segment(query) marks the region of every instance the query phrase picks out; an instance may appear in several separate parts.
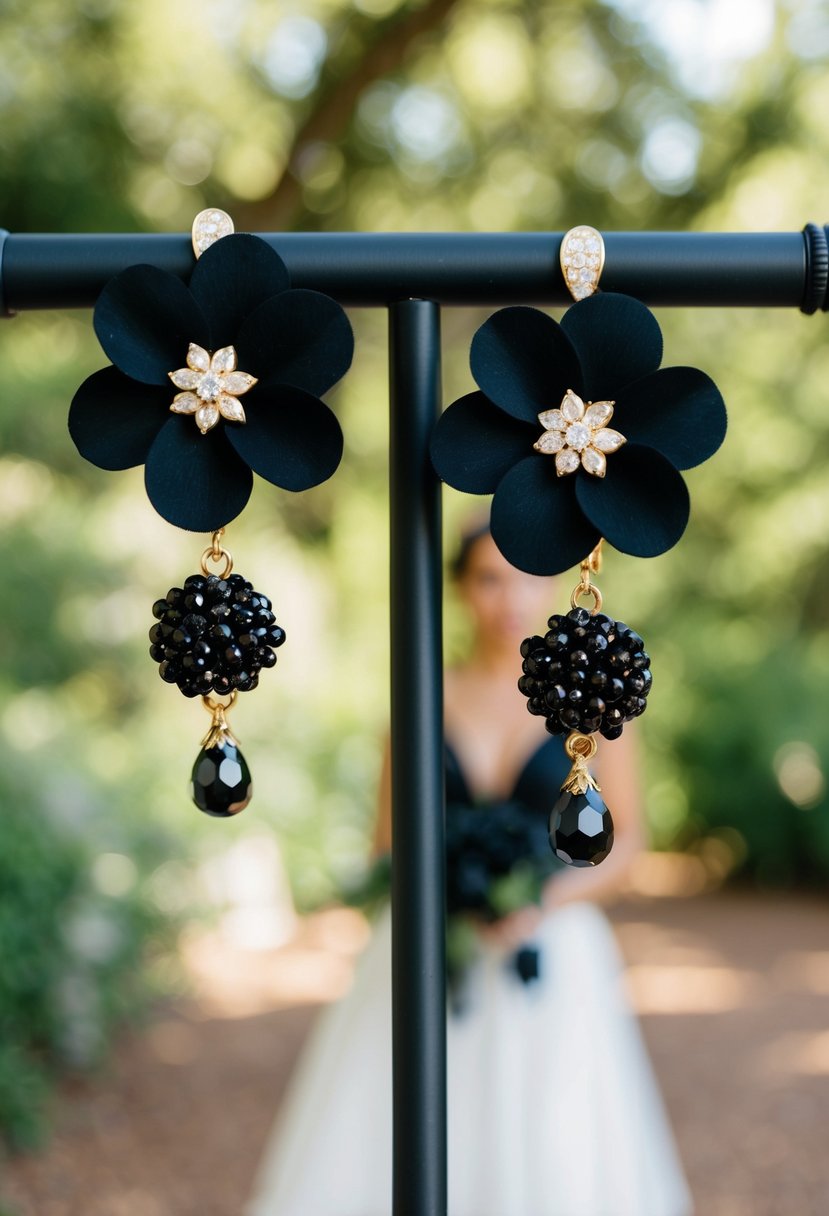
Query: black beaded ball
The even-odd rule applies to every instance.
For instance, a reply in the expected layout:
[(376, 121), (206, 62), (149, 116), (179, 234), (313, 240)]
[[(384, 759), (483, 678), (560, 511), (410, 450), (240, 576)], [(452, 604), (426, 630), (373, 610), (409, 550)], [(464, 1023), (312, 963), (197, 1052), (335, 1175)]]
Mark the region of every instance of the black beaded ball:
[(159, 665), (159, 674), (165, 682), (177, 684), (182, 693), (188, 697), (249, 691), (257, 686), (260, 670), (274, 666), (277, 658), (275, 651), (285, 640), (285, 631), (276, 624), (270, 600), (241, 576), (234, 573), (225, 578), (214, 575), (190, 575), (182, 588), (175, 587), (153, 605), (152, 613), (157, 622), (150, 630), (150, 655)]
[(608, 740), (621, 736), (624, 723), (644, 712), (652, 681), (649, 656), (644, 647), (643, 639), (626, 625), (600, 613), (591, 614), (583, 608), (575, 608), (565, 616), (555, 614), (549, 618), (547, 635), (527, 638), (521, 644), (523, 674), (518, 682), (519, 689), (528, 699), (528, 712), (546, 717), (546, 729), (554, 735), (577, 731), (588, 734), (598, 731)]

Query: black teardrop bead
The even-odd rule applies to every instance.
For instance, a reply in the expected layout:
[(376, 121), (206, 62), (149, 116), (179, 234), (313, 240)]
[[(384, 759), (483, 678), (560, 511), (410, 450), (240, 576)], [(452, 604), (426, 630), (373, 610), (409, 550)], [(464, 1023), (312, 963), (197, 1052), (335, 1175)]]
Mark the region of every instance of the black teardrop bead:
[(584, 793), (578, 794), (563, 791), (551, 811), (549, 823), (550, 844), (556, 855), (565, 863), (581, 868), (596, 865), (605, 859), (612, 848), (614, 831), (611, 814), (598, 792), (589, 787)]
[(221, 744), (201, 750), (192, 770), (192, 797), (197, 807), (207, 814), (216, 817), (230, 817), (242, 811), (248, 804), (252, 795), (251, 776), (245, 758), (235, 743), (226, 738)]

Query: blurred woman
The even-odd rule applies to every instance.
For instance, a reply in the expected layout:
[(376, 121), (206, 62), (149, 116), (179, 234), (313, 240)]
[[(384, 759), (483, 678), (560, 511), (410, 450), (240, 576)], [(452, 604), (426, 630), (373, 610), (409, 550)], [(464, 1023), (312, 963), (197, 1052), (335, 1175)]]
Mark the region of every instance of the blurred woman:
[[(615, 841), (609, 857), (592, 871), (553, 865), (539, 896), (492, 923), (469, 917), (477, 945), (464, 970), (463, 1000), (447, 1012), (449, 1216), (690, 1216), (692, 1204), (644, 1045), (621, 988), (622, 966), (609, 924), (593, 901), (616, 891), (644, 839), (633, 735), (629, 726), (622, 738), (600, 749), (599, 779), (614, 817)], [(249, 1216), (389, 1216), (391, 1205), (391, 1139), (390, 910), (387, 904), (377, 919), (348, 995), (320, 1015), (293, 1075), (263, 1162)], [(503, 559), (483, 524), (464, 534), (454, 565), (455, 584), (472, 622), (472, 642), (467, 658), (445, 674), (447, 826), (471, 808), (485, 817), (511, 809), (544, 825), (569, 767), (561, 739), (548, 735), (516, 689), (520, 643), (553, 611), (552, 581), (521, 573)], [(391, 848), (390, 766), (387, 748), (380, 789), (376, 852), (383, 854)]]

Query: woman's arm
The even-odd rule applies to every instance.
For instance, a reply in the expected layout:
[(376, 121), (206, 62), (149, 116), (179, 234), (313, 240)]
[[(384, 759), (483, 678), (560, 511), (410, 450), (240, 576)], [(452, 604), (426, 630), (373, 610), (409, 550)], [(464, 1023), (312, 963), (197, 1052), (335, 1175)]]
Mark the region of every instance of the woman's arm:
[(391, 851), (391, 756), (390, 739), (387, 734), (384, 744), (382, 763), (377, 795), (377, 810), (372, 852), (372, 857), (378, 857)]

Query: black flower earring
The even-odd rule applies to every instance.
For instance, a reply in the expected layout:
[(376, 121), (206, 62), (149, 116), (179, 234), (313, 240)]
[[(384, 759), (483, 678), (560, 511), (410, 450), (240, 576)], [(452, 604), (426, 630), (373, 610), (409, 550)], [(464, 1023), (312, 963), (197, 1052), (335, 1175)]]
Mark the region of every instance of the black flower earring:
[(275, 619), (269, 599), (233, 570), (232, 556), (221, 544), (225, 526), (241, 512), (251, 495), (254, 472), (281, 488), (298, 492), (323, 482), (336, 470), (342, 455), (342, 431), (332, 411), (318, 398), (349, 370), (354, 338), (346, 314), (334, 300), (311, 290), (292, 289), (284, 262), (265, 241), (250, 234), (234, 234), (231, 218), (215, 208), (198, 214), (192, 228), (196, 263), (188, 283), (149, 264), (130, 267), (106, 284), (94, 309), (94, 330), (113, 365), (91, 375), (77, 390), (69, 414), (69, 431), (81, 455), (99, 467), (116, 471), (144, 463), (146, 492), (157, 512), (178, 528), (213, 533), (197, 572), (154, 604), (150, 652), (163, 678), (189, 697), (201, 696), (213, 720), (193, 770), (193, 798), (203, 812), (222, 817), (238, 813), (250, 799), (250, 774), (225, 719), (238, 694), (255, 688), (261, 671), (274, 665), (285, 634)]
[[(688, 522), (690, 503), (681, 471), (702, 463), (720, 447), (726, 432), (726, 409), (717, 387), (703, 371), (689, 367), (661, 368), (662, 334), (652, 313), (636, 299), (616, 293), (596, 293), (604, 259), (604, 243), (597, 230), (582, 225), (565, 234), (560, 253), (563, 277), (575, 301), (559, 324), (535, 308), (510, 306), (495, 313), (477, 330), (471, 346), (470, 366), (479, 389), (450, 404), (436, 425), (430, 450), (438, 476), (458, 490), (493, 495), (490, 520), (493, 539), (505, 558), (518, 568), (535, 575), (553, 575), (581, 563), (581, 575), (566, 616), (552, 615), (546, 632), (522, 643), (523, 673), (519, 685), (531, 712), (545, 717), (549, 733), (567, 735), (566, 749), (573, 766), (551, 816), (551, 843), (563, 861), (590, 866), (605, 858), (612, 843), (612, 823), (587, 766), (596, 751), (595, 733), (617, 739), (625, 723), (643, 712), (651, 683), (649, 658), (639, 635), (600, 612), (602, 598), (590, 576), (598, 569), (598, 549), (603, 538), (619, 551), (644, 558), (662, 554), (678, 542)], [(577, 603), (584, 595), (594, 598), (591, 612)]]

